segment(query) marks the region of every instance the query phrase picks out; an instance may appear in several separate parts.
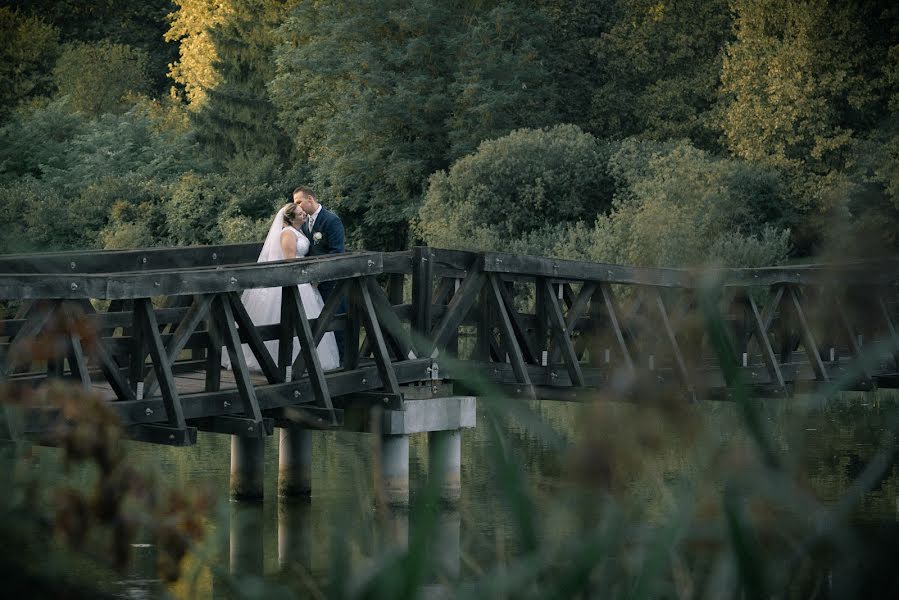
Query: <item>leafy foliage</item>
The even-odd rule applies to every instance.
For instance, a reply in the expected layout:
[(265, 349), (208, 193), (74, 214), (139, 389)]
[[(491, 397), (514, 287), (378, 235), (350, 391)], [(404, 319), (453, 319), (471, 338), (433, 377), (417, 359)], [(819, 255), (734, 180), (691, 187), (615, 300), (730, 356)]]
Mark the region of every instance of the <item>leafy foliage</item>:
[(52, 82), (49, 66), (53, 63), (58, 52), (58, 30), (36, 16), (29, 16), (5, 7), (0, 7), (0, 117), (13, 108), (20, 102), (29, 97), (49, 94)]
[(73, 109), (92, 115), (125, 112), (131, 105), (126, 96), (146, 93), (149, 89), (146, 52), (123, 44), (114, 44), (106, 41), (95, 43), (74, 42), (65, 46), (54, 69), (53, 76), (59, 94), (69, 98)]
[(564, 125), (545, 130), (518, 130), (500, 139), (482, 143), (477, 152), (454, 163), (448, 172), (439, 172), (431, 177), (428, 191), (417, 221), (417, 232), (428, 244), (440, 247), (455, 247), (501, 249), (512, 241), (530, 235), (538, 237), (545, 229), (582, 220), (593, 220), (597, 214), (608, 209), (611, 203), (610, 180), (605, 171), (605, 145), (573, 125)]
[[(725, 266), (761, 266), (783, 262), (789, 250), (787, 232), (774, 230), (769, 223), (784, 222), (775, 209), (783, 204), (784, 186), (775, 172), (729, 159), (714, 158), (684, 142), (652, 151), (651, 145), (631, 141), (623, 144), (610, 160), (610, 170), (618, 181), (614, 210), (597, 220), (590, 257), (600, 261), (653, 266), (699, 265), (719, 261)], [(767, 222), (757, 219), (757, 214), (765, 212), (773, 213)]]
[[(222, 161), (241, 155), (261, 156), (271, 154), (284, 161), (289, 153), (290, 141), (278, 126), (277, 115), (268, 95), (266, 85), (275, 76), (272, 54), (275, 43), (275, 29), (282, 21), (292, 2), (263, 2), (259, 0), (233, 0), (228, 15), (217, 20), (208, 32), (216, 55), (212, 62), (218, 81), (205, 87), (205, 101), (192, 104), (195, 109), (191, 114), (199, 140), (211, 155)], [(215, 8), (216, 14), (223, 9)]]
[(187, 100), (191, 105), (200, 106), (205, 102), (206, 92), (217, 85), (221, 80), (221, 76), (214, 66), (218, 56), (210, 34), (211, 30), (233, 12), (230, 2), (218, 2), (211, 0), (173, 0), (178, 9), (167, 15), (171, 25), (165, 34), (165, 41), (178, 43), (179, 59), (169, 66), (168, 76), (183, 88)]
[(621, 138), (635, 135), (658, 140), (687, 138), (700, 147), (712, 149), (717, 146), (714, 123), (710, 119), (718, 94), (722, 46), (730, 37), (731, 17), (728, 0), (691, 0), (684, 2), (659, 2), (655, 0), (616, 0), (613, 12), (616, 17), (606, 34), (593, 44), (599, 75), (593, 98), (590, 131), (605, 137)]
[(808, 244), (820, 235), (824, 222), (817, 215), (844, 211), (852, 195), (860, 192), (859, 180), (851, 176), (866, 132), (880, 125), (886, 100), (881, 69), (888, 54), (889, 31), (896, 24), (896, 15), (886, 11), (886, 2), (773, 2), (734, 2), (736, 39), (727, 46), (722, 72), (722, 91), (725, 96), (720, 121), (728, 149), (737, 157), (782, 169), (790, 176), (792, 192), (790, 201), (795, 210), (810, 216), (800, 232), (800, 243)]

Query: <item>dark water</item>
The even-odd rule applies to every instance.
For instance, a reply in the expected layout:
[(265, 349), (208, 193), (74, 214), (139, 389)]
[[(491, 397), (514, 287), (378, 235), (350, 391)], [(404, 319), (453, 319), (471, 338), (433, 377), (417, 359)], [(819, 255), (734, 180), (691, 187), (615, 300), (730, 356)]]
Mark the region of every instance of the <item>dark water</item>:
[[(595, 483), (592, 478), (610, 478), (605, 483), (650, 522), (664, 514), (672, 483), (703, 477), (709, 455), (731, 456), (752, 449), (736, 404), (707, 402), (697, 409), (702, 425), (668, 430), (647, 418), (639, 406), (607, 403), (600, 410), (594, 405), (554, 402), (529, 402), (525, 416), (502, 419), (501, 440), (490, 435), (483, 401), (478, 407), (478, 428), (462, 432), (462, 500), (456, 507), (438, 507), (439, 569), (447, 577), (475, 578), (516, 555), (518, 536), (493, 464), (500, 442), (523, 465), (539, 519), (541, 541), (549, 544), (577, 536), (585, 515), (566, 509), (571, 490)], [(275, 597), (271, 587), (263, 593), (256, 575), (277, 588), (279, 581), (305, 581), (303, 587), (326, 595), (324, 584), (338, 555), (349, 557), (348, 570), (357, 576), (406, 544), (416, 525), (408, 511), (375, 511), (371, 468), (375, 439), (372, 435), (319, 432), (313, 438), (313, 495), (310, 502), (287, 502), (277, 499), (277, 435), (267, 439), (265, 502), (239, 504), (227, 500), (230, 444), (228, 436), (201, 433), (195, 448), (171, 448), (131, 444), (132, 454), (178, 487), (207, 486), (219, 501), (209, 521), (209, 540), (185, 562), (189, 577), (175, 586), (164, 587), (154, 576), (155, 548), (150, 540), (134, 549), (136, 558), (127, 576), (108, 585), (116, 595), (129, 598), (155, 597), (167, 593), (180, 598), (234, 597), (220, 575), (225, 572), (243, 575), (241, 595)], [(882, 392), (847, 396), (827, 409), (805, 409), (802, 399), (758, 401), (762, 421), (773, 443), (802, 477), (804, 486), (825, 504), (836, 501), (877, 452), (896, 403), (894, 396)], [(852, 518), (879, 531), (894, 530), (899, 510), (899, 479), (896, 466), (889, 466), (853, 511)], [(410, 436), (410, 482), (413, 506), (420, 500), (427, 476), (427, 435)], [(603, 456), (586, 454), (589, 467), (584, 471), (584, 440), (601, 442)], [(611, 462), (611, 474), (596, 465), (604, 460)]]

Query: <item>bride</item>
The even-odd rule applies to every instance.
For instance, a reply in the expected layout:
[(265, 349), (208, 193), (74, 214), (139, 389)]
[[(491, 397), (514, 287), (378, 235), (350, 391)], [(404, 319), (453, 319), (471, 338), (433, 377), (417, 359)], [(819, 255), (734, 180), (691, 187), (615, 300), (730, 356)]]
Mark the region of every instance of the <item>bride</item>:
[[(306, 216), (299, 205), (290, 202), (279, 210), (265, 240), (257, 262), (274, 261), (305, 257), (310, 247), (309, 239), (300, 231)], [(241, 300), (253, 322), (257, 326), (280, 323), (281, 288), (257, 288), (244, 291)], [(321, 365), (323, 370), (332, 370), (339, 367), (339, 355), (334, 333), (326, 332), (317, 348)], [(308, 283), (298, 285), (300, 296), (308, 319), (318, 318), (323, 306), (323, 298), (317, 289)], [(261, 367), (247, 344), (242, 344), (243, 353), (249, 369), (259, 371)], [(272, 356), (277, 362), (278, 348), (278, 340), (265, 341), (265, 346)], [(295, 360), (300, 350), (299, 339), (294, 338), (292, 360)], [(231, 369), (230, 357), (226, 351), (222, 356), (222, 367)]]

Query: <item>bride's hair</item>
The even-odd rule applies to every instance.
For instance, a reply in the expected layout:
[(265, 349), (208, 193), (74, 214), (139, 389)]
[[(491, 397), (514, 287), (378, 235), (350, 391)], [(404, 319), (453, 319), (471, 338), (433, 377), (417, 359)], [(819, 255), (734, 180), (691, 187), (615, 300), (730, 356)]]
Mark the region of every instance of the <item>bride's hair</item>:
[(284, 205), (284, 210), (283, 217), (284, 225), (288, 226), (292, 225), (292, 221), (296, 219), (300, 210), (300, 206), (292, 202)]

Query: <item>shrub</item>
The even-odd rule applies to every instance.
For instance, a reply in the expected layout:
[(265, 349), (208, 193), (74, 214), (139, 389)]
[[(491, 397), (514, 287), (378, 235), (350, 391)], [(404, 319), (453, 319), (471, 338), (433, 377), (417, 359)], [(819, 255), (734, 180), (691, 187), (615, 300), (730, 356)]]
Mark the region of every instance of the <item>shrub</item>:
[(730, 266), (756, 266), (781, 262), (787, 257), (789, 246), (788, 230), (778, 227), (786, 218), (780, 207), (784, 187), (775, 171), (736, 160), (717, 158), (695, 148), (686, 142), (663, 146), (626, 141), (610, 160), (610, 170), (618, 181), (614, 211), (597, 219), (590, 244), (584, 246), (583, 258), (608, 262), (649, 266), (679, 266), (715, 263)]
[(593, 221), (596, 216), (609, 208), (612, 195), (611, 181), (605, 172), (606, 146), (574, 125), (561, 125), (549, 129), (517, 130), (504, 137), (481, 143), (477, 152), (459, 160), (446, 172), (437, 172), (430, 178), (428, 190), (416, 224), (416, 232), (429, 244), (435, 246), (472, 249), (508, 248), (514, 241), (518, 247), (544, 247), (561, 226), (581, 220)]

